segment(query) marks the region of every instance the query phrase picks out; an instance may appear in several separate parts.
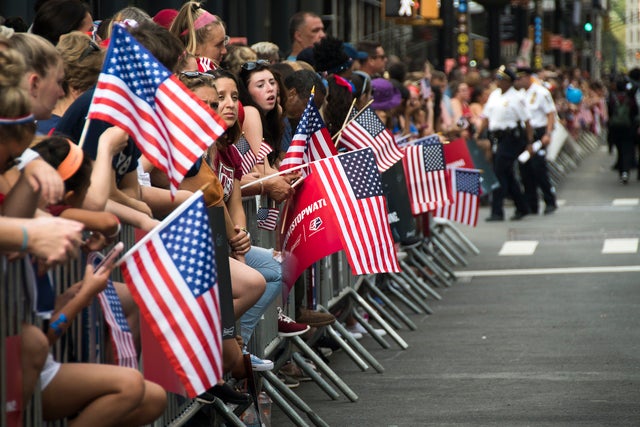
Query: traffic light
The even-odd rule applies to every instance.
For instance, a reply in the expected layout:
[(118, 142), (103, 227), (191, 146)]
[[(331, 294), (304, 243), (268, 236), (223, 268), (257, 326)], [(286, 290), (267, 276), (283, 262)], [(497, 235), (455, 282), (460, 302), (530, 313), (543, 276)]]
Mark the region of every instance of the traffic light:
[(586, 17), (585, 22), (583, 27), (585, 32), (587, 33), (591, 33), (593, 30), (593, 25), (591, 19), (591, 15), (586, 15)]

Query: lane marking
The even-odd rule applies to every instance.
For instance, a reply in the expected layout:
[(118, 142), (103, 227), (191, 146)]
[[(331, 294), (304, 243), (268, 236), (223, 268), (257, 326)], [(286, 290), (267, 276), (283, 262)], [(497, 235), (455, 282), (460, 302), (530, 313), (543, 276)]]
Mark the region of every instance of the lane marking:
[(538, 244), (538, 240), (523, 240), (519, 241), (505, 241), (498, 255), (501, 256), (523, 256), (532, 255), (535, 251)]
[(620, 238), (616, 239), (610, 238), (612, 239), (605, 239), (601, 253), (604, 254), (615, 254), (636, 253), (638, 250), (639, 238)]
[(638, 206), (640, 203), (640, 199), (638, 198), (615, 198), (617, 199), (613, 199), (612, 204), (614, 206)]
[(610, 266), (588, 267), (543, 268), (519, 269), (490, 270), (458, 271), (454, 272), (457, 277), (477, 277), (500, 276), (515, 276), (538, 275), (580, 274), (607, 273), (640, 272), (640, 265), (632, 265), (630, 266)]

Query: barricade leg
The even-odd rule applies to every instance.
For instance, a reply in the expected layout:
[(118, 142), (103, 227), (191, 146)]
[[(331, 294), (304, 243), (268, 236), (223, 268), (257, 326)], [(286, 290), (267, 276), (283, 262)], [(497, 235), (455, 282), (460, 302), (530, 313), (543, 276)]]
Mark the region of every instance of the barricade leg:
[[(408, 328), (412, 330), (416, 330), (418, 328), (415, 324), (391, 299), (374, 284), (366, 281), (366, 285), (371, 291), (377, 297), (384, 303), (385, 307), (388, 307)], [(365, 306), (363, 304), (363, 308), (368, 312), (370, 316), (374, 316), (370, 311), (376, 311), (371, 308), (370, 310)], [(361, 302), (355, 300), (359, 303)]]
[(416, 314), (422, 314), (423, 310), (407, 296), (404, 294), (406, 293), (411, 296), (414, 300), (416, 299), (415, 295), (411, 295), (411, 288), (404, 281), (401, 276), (395, 273), (390, 273), (388, 277), (389, 277), (390, 282), (388, 287), (388, 291), (394, 295), (398, 299), (406, 306)]
[(292, 358), (305, 374), (309, 376), (332, 400), (336, 400), (340, 397), (339, 393), (312, 368), (305, 360), (301, 353), (297, 352), (292, 352)]
[[(342, 325), (338, 323), (336, 323), (335, 327), (349, 342), (355, 351), (361, 355), (366, 361), (371, 366), (379, 373), (384, 372), (384, 368), (358, 341), (354, 339)], [(329, 312), (323, 306), (317, 306), (318, 310), (325, 312)], [(365, 322), (361, 322), (365, 328)]]
[[(298, 427), (308, 427), (308, 425), (287, 401), (271, 384), (268, 378), (264, 378), (263, 384), (263, 388), (272, 400), (273, 402), (277, 404), (289, 419)], [(305, 406), (304, 402), (285, 386), (283, 390), (287, 389), (294, 399), (298, 399)], [(324, 424), (314, 424), (317, 425), (327, 425), (326, 423)], [(278, 379), (272, 374), (276, 380)]]
[[(354, 309), (351, 314), (354, 318), (357, 321), (368, 331), (374, 328)], [(372, 336), (382, 347), (386, 349), (390, 348), (390, 344), (381, 336), (378, 334), (373, 334)]]
[(371, 305), (354, 290), (349, 288), (348, 294), (351, 298), (365, 309), (371, 318), (379, 324), (382, 328), (386, 330), (389, 336), (403, 349), (410, 347), (403, 338), (387, 323), (383, 320), (380, 316), (371, 306)]
[(444, 248), (449, 254), (456, 259), (458, 263), (464, 266), (468, 266), (468, 263), (464, 256), (458, 251), (456, 249), (450, 242), (443, 238), (442, 234), (437, 232), (431, 234), (434, 241), (440, 248)]
[[(356, 341), (346, 329), (338, 322), (336, 322), (336, 330), (331, 326), (326, 327), (326, 330), (329, 334), (335, 341), (347, 354), (362, 371), (366, 371), (369, 367), (365, 361), (355, 352), (351, 346)], [(339, 333), (335, 331), (338, 329)]]
[(414, 249), (412, 253), (412, 257), (407, 261), (414, 266), (423, 274), (424, 278), (437, 287), (449, 287), (452, 280), (455, 280), (455, 276), (451, 270), (442, 262), (436, 257), (432, 256), (430, 252), (426, 248), (426, 244), (419, 249)]
[(432, 296), (435, 300), (440, 300), (443, 298), (434, 290), (420, 277), (415, 273), (411, 267), (406, 261), (402, 261), (401, 265), (403, 268), (403, 273), (407, 276), (414, 280), (409, 282), (410, 285), (414, 284), (417, 291), (419, 290), (423, 298), (427, 299), (427, 294)]
[(370, 292), (366, 292), (366, 297), (369, 302), (374, 309), (395, 329), (401, 329), (402, 327), (399, 321), (384, 308), (375, 298)]
[(479, 255), (480, 252), (476, 245), (472, 242), (456, 227), (449, 221), (447, 223), (441, 226), (444, 230), (445, 233), (449, 234), (449, 233), (453, 234), (472, 252), (476, 255)]
[(295, 336), (290, 338), (302, 353), (303, 353), (316, 364), (317, 368), (330, 380), (334, 383), (347, 398), (353, 402), (358, 401), (358, 396), (317, 354), (298, 336)]

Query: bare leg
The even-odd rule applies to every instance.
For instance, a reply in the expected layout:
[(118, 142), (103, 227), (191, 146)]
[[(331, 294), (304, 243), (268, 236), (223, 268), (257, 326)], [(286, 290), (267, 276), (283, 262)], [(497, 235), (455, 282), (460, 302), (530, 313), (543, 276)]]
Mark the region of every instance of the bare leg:
[(266, 285), (265, 279), (260, 273), (244, 264), (230, 257), (230, 268), (235, 319), (238, 319), (252, 306), (257, 302), (264, 292)]
[(49, 341), (42, 331), (37, 327), (33, 325), (23, 324), (21, 335), (21, 352), (22, 374), (22, 390), (23, 404), (26, 405), (30, 400), (47, 357), (49, 349)]
[(61, 366), (58, 373), (42, 393), (43, 416), (47, 420), (59, 419), (80, 413), (77, 417), (69, 422), (69, 426), (86, 426), (97, 427), (108, 426), (143, 425), (151, 422), (161, 415), (166, 405), (166, 394), (158, 385), (145, 381), (138, 370), (110, 365), (69, 363)]

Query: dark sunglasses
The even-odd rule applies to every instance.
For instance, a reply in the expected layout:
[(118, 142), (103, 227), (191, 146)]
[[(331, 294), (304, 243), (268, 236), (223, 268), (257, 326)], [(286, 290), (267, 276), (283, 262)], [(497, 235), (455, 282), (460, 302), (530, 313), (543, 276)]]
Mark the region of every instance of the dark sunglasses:
[(186, 77), (189, 78), (195, 78), (204, 77), (211, 78), (215, 79), (215, 78), (212, 74), (200, 72), (198, 71), (185, 71), (180, 73), (181, 75)]
[(241, 68), (246, 71), (250, 71), (254, 70), (259, 67), (265, 67), (269, 65), (270, 65), (269, 61), (263, 60), (258, 60), (256, 61), (250, 61), (243, 64)]
[(89, 40), (87, 48), (84, 49), (84, 50), (77, 61), (81, 61), (90, 55), (95, 52), (100, 52), (101, 50), (99, 46), (93, 41)]

